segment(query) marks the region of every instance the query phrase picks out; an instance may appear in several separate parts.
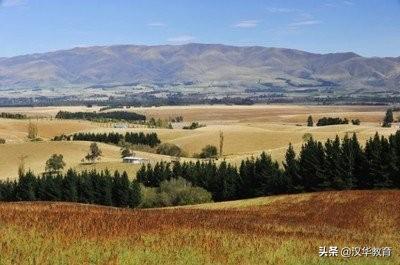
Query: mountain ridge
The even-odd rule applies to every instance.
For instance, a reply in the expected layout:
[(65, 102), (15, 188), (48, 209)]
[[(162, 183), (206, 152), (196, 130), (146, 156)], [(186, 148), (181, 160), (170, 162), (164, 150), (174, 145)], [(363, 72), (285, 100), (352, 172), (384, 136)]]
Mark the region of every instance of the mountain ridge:
[(142, 83), (180, 83), (184, 82), (201, 83), (208, 83), (213, 82), (220, 83), (237, 84), (248, 87), (260, 82), (274, 86), (294, 88), (299, 87), (312, 87), (334, 83), (336, 88), (367, 89), (380, 91), (388, 89), (396, 89), (400, 81), (400, 57), (364, 57), (353, 52), (327, 53), (328, 54), (313, 53), (294, 49), (257, 46), (234, 46), (219, 44), (207, 44), (191, 43), (182, 45), (122, 45), (79, 47), (70, 49), (0, 58), (0, 89), (16, 88), (81, 87), (103, 84), (112, 84), (137, 82)]

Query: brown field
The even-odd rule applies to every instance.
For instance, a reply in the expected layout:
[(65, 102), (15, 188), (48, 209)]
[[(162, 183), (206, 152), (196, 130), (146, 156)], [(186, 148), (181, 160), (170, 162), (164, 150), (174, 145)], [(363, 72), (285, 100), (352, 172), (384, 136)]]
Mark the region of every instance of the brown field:
[[(0, 175), (2, 179), (17, 177), (18, 168), (21, 156), (26, 156), (25, 161), (25, 169), (30, 169), (36, 173), (44, 172), (46, 160), (53, 154), (63, 154), (66, 165), (65, 169), (74, 168), (78, 170), (86, 170), (94, 169), (103, 170), (108, 169), (112, 171), (116, 170), (127, 171), (131, 177), (135, 177), (136, 172), (139, 168), (138, 165), (126, 164), (122, 163), (120, 155), (120, 148), (116, 146), (100, 143), (98, 144), (103, 153), (100, 161), (93, 164), (82, 164), (81, 159), (88, 153), (90, 142), (81, 142), (77, 141), (71, 142), (62, 142), (45, 141), (41, 142), (30, 142), (11, 144), (6, 144), (0, 145)], [(151, 162), (163, 160), (167, 162), (170, 158), (166, 156), (157, 155), (149, 153), (139, 152), (135, 152), (140, 156), (147, 159)]]
[[(99, 125), (84, 121), (62, 120), (38, 119), (32, 119), (31, 122), (37, 124), (39, 135), (43, 140), (48, 140), (52, 138), (57, 135), (64, 134), (69, 134), (80, 131), (85, 130), (96, 129)], [(28, 125), (30, 121), (26, 120), (0, 119), (0, 138), (5, 138), (9, 143), (23, 142), (27, 141), (27, 131)]]
[(304, 123), (308, 115), (312, 114), (318, 117), (330, 115), (341, 116), (345, 116), (349, 118), (359, 118), (362, 120), (370, 122), (380, 122), (382, 119), (382, 114), (387, 108), (383, 106), (317, 106), (295, 105), (268, 105), (234, 106), (216, 105), (210, 106), (169, 106), (146, 108), (131, 108), (130, 111), (134, 111), (151, 117), (168, 119), (170, 117), (183, 116), (185, 121), (210, 121), (225, 122), (229, 121), (240, 122), (277, 122), (300, 123)]
[[(0, 203), (0, 264), (278, 264), (400, 264), (399, 247), (400, 243), (400, 191), (343, 191), (293, 195), (285, 195), (230, 202), (166, 209), (140, 210), (131, 210), (63, 203)], [(359, 247), (392, 247), (392, 257), (354, 257), (346, 259), (337, 257), (318, 257), (318, 246)]]
[[(156, 132), (162, 141), (173, 143), (179, 146), (190, 155), (200, 152), (205, 145), (210, 144), (218, 146), (220, 130), (224, 133), (224, 157), (228, 162), (239, 163), (242, 159), (260, 154), (263, 150), (269, 153), (278, 161), (282, 161), (284, 154), (289, 142), (293, 144), (297, 150), (302, 146), (304, 133), (311, 133), (315, 139), (324, 141), (337, 135), (342, 136), (356, 132), (362, 144), (377, 131), (385, 136), (395, 132), (398, 127), (397, 123), (391, 128), (380, 128), (380, 122), (384, 115), (385, 107), (357, 106), (316, 106), (282, 105), (226, 106), (195, 106), (132, 108), (127, 110), (143, 113), (150, 117), (166, 119), (170, 117), (184, 116), (184, 125), (196, 120), (207, 125), (195, 130), (181, 130), (182, 124), (174, 124), (175, 129), (157, 129), (139, 128), (117, 129), (110, 124), (83, 121), (63, 120), (56, 120), (52, 118), (59, 110), (76, 111), (94, 111), (100, 108), (71, 107), (0, 108), (0, 112), (7, 112), (24, 113), (32, 116), (45, 117), (31, 120), (38, 125), (39, 136), (44, 141), (40, 143), (29, 143), (26, 139), (28, 120), (22, 120), (0, 119), (0, 137), (7, 140), (6, 144), (0, 146), (0, 178), (15, 177), (20, 157), (27, 154), (27, 166), (35, 171), (43, 171), (45, 162), (52, 153), (62, 153), (66, 159), (67, 166), (79, 169), (89, 169), (94, 168), (116, 170), (127, 170), (130, 174), (134, 175), (138, 167), (123, 165), (119, 156), (119, 148), (109, 145), (102, 144), (105, 155), (101, 162), (94, 165), (83, 165), (79, 163), (87, 151), (89, 143), (74, 143), (70, 142), (56, 143), (48, 141), (55, 136), (62, 134), (71, 134), (77, 132), (109, 132), (113, 131), (123, 133), (128, 131), (135, 132)], [(345, 125), (318, 127), (306, 127), (305, 122), (309, 114), (314, 116), (314, 121), (323, 116), (353, 119), (357, 118), (361, 120), (361, 126)], [(149, 153), (140, 153), (140, 155), (151, 160), (151, 162), (170, 159), (167, 157)]]

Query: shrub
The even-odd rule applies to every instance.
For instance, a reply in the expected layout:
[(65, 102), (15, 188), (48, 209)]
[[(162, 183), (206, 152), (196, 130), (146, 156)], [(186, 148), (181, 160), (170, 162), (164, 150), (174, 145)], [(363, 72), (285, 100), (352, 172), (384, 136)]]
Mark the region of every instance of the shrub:
[(0, 138), (0, 144), (5, 144), (6, 142), (6, 140), (2, 138)]
[(211, 193), (202, 188), (193, 186), (190, 182), (182, 178), (172, 178), (174, 179), (162, 181), (159, 187), (157, 188), (142, 187), (141, 190), (142, 194), (142, 198), (141, 207), (145, 208), (158, 207), (173, 206), (195, 204), (210, 202), (212, 201), (212, 197)]
[(353, 125), (360, 125), (360, 120), (358, 119), (353, 120), (353, 118), (351, 121)]
[(160, 145), (159, 145), (157, 149), (156, 148), (156, 153), (159, 154), (173, 156), (178, 157), (185, 156), (185, 154), (183, 150), (178, 146), (174, 144), (170, 143), (164, 143)]
[(212, 145), (206, 145), (202, 150), (200, 154), (195, 154), (194, 157), (203, 158), (214, 158), (218, 156), (218, 152), (217, 147), (216, 147)]
[(200, 124), (197, 122), (192, 122), (190, 126), (186, 126), (182, 127), (182, 129), (186, 129), (193, 130), (198, 128), (205, 127), (205, 125), (204, 124)]
[(316, 125), (319, 126), (340, 125), (338, 124), (348, 124), (349, 122), (347, 118), (342, 119), (337, 117), (334, 118), (330, 117), (324, 117), (320, 119), (319, 119)]

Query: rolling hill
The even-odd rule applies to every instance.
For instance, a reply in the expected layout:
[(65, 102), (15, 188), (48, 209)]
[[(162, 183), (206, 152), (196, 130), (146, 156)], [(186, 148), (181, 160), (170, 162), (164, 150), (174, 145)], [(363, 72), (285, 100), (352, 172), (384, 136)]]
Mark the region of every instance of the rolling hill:
[(84, 47), (39, 54), (26, 55), (8, 58), (0, 58), (0, 89), (66, 87), (75, 87), (82, 88), (95, 85), (144, 83), (229, 84), (237, 84), (250, 87), (255, 84), (262, 84), (267, 87), (278, 88), (300, 89), (306, 87), (327, 87), (333, 89), (345, 88), (384, 91), (398, 88), (400, 80), (400, 57), (394, 58), (366, 58), (350, 52), (345, 53), (317, 54), (291, 49), (258, 47), (239, 47), (214, 44), (188, 44), (182, 45), (141, 46), (131, 45)]
[[(346, 191), (274, 196), (244, 200), (164, 209), (134, 210), (56, 202), (0, 203), (0, 250), (2, 254), (0, 258), (2, 264), (192, 264), (352, 264), (399, 264), (400, 260), (397, 254), (399, 243), (400, 214), (398, 201), (400, 197), (399, 191), (390, 190), (376, 191)], [(353, 256), (348, 258), (336, 257), (319, 257), (318, 248), (325, 246), (336, 246), (340, 249), (347, 247), (393, 248), (391, 256)]]

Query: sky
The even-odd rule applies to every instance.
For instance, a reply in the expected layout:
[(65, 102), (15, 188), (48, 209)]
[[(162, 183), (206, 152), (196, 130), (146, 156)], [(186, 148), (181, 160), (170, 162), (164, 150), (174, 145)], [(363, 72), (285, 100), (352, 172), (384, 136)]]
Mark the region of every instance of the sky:
[(351, 51), (367, 57), (380, 56), (400, 57), (400, 0), (260, 0), (84, 0), (0, 0), (0, 57), (8, 57), (25, 54), (45, 52), (69, 48), (100, 45), (131, 44), (150, 45), (196, 43), (216, 43), (241, 46), (257, 46), (292, 48), (317, 53), (346, 52)]

